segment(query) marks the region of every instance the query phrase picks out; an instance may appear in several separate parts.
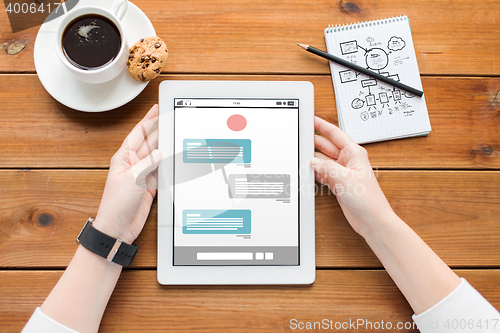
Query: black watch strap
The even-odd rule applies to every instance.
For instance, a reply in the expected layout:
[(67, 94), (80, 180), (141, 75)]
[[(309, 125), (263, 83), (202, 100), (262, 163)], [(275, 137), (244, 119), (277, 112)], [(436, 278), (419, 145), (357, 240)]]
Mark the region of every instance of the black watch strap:
[(128, 244), (120, 240), (107, 235), (94, 227), (92, 223), (95, 219), (89, 218), (77, 238), (77, 242), (89, 250), (106, 259), (125, 267), (129, 266), (134, 258), (139, 248), (136, 244)]

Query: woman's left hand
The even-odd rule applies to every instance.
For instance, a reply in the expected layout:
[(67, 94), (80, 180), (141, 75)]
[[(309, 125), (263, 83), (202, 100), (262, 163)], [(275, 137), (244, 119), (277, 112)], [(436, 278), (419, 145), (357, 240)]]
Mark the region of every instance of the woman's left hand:
[(149, 133), (157, 122), (159, 109), (155, 104), (142, 120), (137, 124), (124, 141), (122, 145), (112, 158), (106, 183), (100, 206), (94, 223), (95, 228), (111, 236), (130, 244), (136, 239), (142, 230), (148, 215), (158, 187), (157, 172), (153, 172), (157, 168), (162, 156), (158, 148), (158, 128)]

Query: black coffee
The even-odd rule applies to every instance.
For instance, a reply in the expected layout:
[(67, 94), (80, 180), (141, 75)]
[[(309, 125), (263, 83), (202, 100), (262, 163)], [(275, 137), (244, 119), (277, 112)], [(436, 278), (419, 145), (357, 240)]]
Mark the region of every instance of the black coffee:
[(118, 29), (112, 21), (105, 17), (95, 14), (79, 16), (67, 25), (62, 37), (62, 45), (63, 51), (69, 62), (78, 68), (89, 70), (101, 68), (114, 60), (118, 54), (121, 47), (121, 37)]

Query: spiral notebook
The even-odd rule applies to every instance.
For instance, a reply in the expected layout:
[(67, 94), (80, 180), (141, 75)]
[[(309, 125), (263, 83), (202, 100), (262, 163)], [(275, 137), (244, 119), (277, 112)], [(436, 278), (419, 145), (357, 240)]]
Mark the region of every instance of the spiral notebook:
[[(407, 92), (330, 61), (330, 65), (337, 107), (338, 119), (340, 128), (350, 135), (358, 144), (409, 137), (414, 136), (427, 135), (431, 130), (430, 123), (425, 100), (425, 96), (419, 97)], [(414, 48), (409, 21), (406, 16), (391, 18), (340, 26), (330, 26), (325, 29), (325, 38), (328, 52), (417, 89), (423, 91)]]

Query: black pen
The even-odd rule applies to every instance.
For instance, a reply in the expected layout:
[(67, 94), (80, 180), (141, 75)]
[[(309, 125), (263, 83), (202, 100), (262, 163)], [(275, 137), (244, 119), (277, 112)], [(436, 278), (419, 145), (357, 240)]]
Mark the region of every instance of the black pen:
[(395, 87), (406, 91), (419, 97), (422, 97), (423, 92), (414, 88), (408, 86), (398, 81), (393, 80), (378, 73), (372, 71), (353, 63), (345, 60), (341, 58), (320, 50), (308, 45), (296, 43), (307, 51), (315, 54), (322, 57), (330, 60), (336, 63), (349, 68), (353, 70), (391, 85)]

